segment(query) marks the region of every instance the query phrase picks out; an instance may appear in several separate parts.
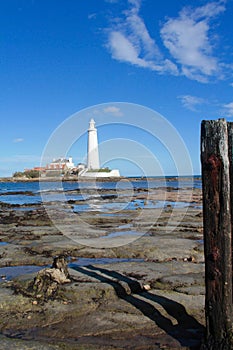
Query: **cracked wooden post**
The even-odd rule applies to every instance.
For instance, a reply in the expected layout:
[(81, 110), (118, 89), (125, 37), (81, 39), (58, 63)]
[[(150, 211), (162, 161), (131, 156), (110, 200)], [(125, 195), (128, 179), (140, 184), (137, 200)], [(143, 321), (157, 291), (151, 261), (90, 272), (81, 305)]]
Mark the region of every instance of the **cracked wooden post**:
[(206, 321), (206, 338), (205, 349), (233, 349), (232, 340), (232, 257), (232, 238), (231, 205), (230, 170), (228, 139), (228, 128), (227, 123), (223, 118), (215, 121), (202, 121), (201, 130), (201, 155), (202, 169), (203, 203), (204, 237), (205, 269), (206, 299), (205, 303)]
[[(233, 122), (229, 122), (227, 123), (228, 127), (228, 149), (229, 157), (230, 175), (230, 182), (231, 186), (230, 190), (231, 200), (230, 198), (231, 204), (231, 210), (232, 232), (232, 272), (233, 270)], [(232, 282), (232, 301), (233, 299), (233, 280)]]

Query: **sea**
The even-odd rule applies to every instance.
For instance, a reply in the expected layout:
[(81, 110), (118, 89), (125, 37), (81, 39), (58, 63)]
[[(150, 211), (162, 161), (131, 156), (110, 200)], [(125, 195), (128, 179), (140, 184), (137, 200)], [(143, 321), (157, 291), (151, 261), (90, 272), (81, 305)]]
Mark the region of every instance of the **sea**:
[(83, 198), (81, 193), (87, 191), (91, 191), (95, 190), (100, 192), (103, 191), (106, 196), (114, 191), (121, 191), (128, 190), (132, 191), (137, 190), (147, 191), (152, 189), (165, 188), (181, 189), (190, 188), (201, 188), (202, 184), (200, 176), (189, 177), (174, 177), (156, 178), (158, 177), (150, 178), (126, 178), (115, 181), (43, 181), (32, 181), (0, 182), (0, 202), (6, 203), (12, 205), (22, 205), (39, 204), (45, 201), (63, 201), (64, 199), (69, 200), (80, 200)]

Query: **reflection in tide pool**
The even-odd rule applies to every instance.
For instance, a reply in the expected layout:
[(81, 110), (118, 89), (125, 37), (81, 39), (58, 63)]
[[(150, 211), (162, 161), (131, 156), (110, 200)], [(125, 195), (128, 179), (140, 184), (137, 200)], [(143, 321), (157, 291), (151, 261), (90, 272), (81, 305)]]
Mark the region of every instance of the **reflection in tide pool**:
[(107, 236), (100, 237), (105, 239), (108, 238), (114, 238), (124, 236), (129, 236), (127, 235), (134, 236), (138, 236), (140, 237), (144, 235), (145, 233), (143, 232), (127, 230), (128, 231), (118, 231), (109, 233)]
[(37, 272), (43, 268), (44, 267), (39, 266), (35, 266), (31, 265), (27, 266), (28, 265), (24, 265), (20, 266), (4, 267), (0, 268), (0, 282), (2, 282), (6, 280), (12, 280), (12, 279), (24, 274), (28, 274)]
[(19, 194), (15, 194), (9, 195), (1, 195), (0, 197), (0, 201), (8, 204), (15, 205), (33, 204), (37, 204), (41, 203), (41, 197), (38, 195), (31, 195), (33, 196)]
[(74, 205), (73, 208), (73, 212), (94, 211), (107, 212), (116, 211), (127, 210), (150, 209), (159, 209), (168, 207), (175, 208), (182, 208), (186, 207), (190, 205), (191, 204), (187, 202), (157, 201), (153, 201), (155, 200), (148, 201), (138, 200), (134, 200), (128, 203), (124, 202), (118, 202), (114, 201), (114, 203), (108, 203), (101, 201), (97, 203), (82, 204)]

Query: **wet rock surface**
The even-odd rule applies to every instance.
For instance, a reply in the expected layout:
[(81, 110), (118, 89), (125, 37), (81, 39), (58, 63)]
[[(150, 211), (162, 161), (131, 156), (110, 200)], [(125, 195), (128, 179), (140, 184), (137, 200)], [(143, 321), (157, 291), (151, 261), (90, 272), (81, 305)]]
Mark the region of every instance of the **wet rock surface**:
[[(204, 322), (204, 268), (201, 203), (201, 190), (184, 190), (179, 193), (179, 197), (188, 207), (180, 207), (148, 208), (143, 211), (135, 208), (108, 215), (97, 210), (77, 212), (78, 218), (83, 220), (77, 228), (77, 220), (62, 210), (58, 203), (48, 203), (64, 226), (71, 227), (82, 231), (82, 244), (67, 237), (54, 225), (44, 207), (39, 204), (33, 205), (33, 210), (24, 205), (19, 208), (2, 205), (0, 211), (0, 301), (1, 336), (0, 349), (113, 349), (198, 349), (202, 339)], [(38, 271), (31, 273), (20, 273), (11, 278), (6, 271), (1, 274), (1, 268), (12, 268), (23, 265), (41, 266), (42, 271), (51, 271), (53, 258), (58, 255), (64, 255), (68, 260), (69, 282), (60, 284), (52, 298), (40, 298), (22, 293), (38, 276)], [(135, 258), (140, 260), (103, 264), (89, 263), (83, 267), (78, 263), (83, 258), (119, 258), (130, 259)], [(97, 245), (93, 247), (87, 244), (91, 238), (96, 242), (103, 237), (107, 237), (113, 233), (117, 235), (117, 243), (105, 249)], [(157, 201), (165, 196), (162, 190), (150, 192), (150, 200)], [(144, 233), (124, 245), (127, 233), (131, 238), (131, 231)], [(177, 201), (177, 191), (170, 189), (166, 191), (170, 201)], [(137, 200), (149, 200), (145, 193), (138, 191), (134, 196), (141, 196)], [(108, 203), (114, 203), (115, 198), (109, 196), (102, 201)]]

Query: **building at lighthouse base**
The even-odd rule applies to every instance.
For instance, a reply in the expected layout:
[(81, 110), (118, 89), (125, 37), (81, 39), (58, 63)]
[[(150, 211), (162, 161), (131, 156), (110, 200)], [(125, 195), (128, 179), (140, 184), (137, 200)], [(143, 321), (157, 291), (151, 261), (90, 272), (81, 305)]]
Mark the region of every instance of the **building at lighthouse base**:
[(81, 171), (80, 172), (78, 176), (80, 177), (91, 178), (91, 179), (96, 178), (115, 178), (120, 177), (120, 173), (118, 169), (109, 170), (101, 169), (102, 168), (95, 170), (96, 169), (91, 170), (86, 168)]

